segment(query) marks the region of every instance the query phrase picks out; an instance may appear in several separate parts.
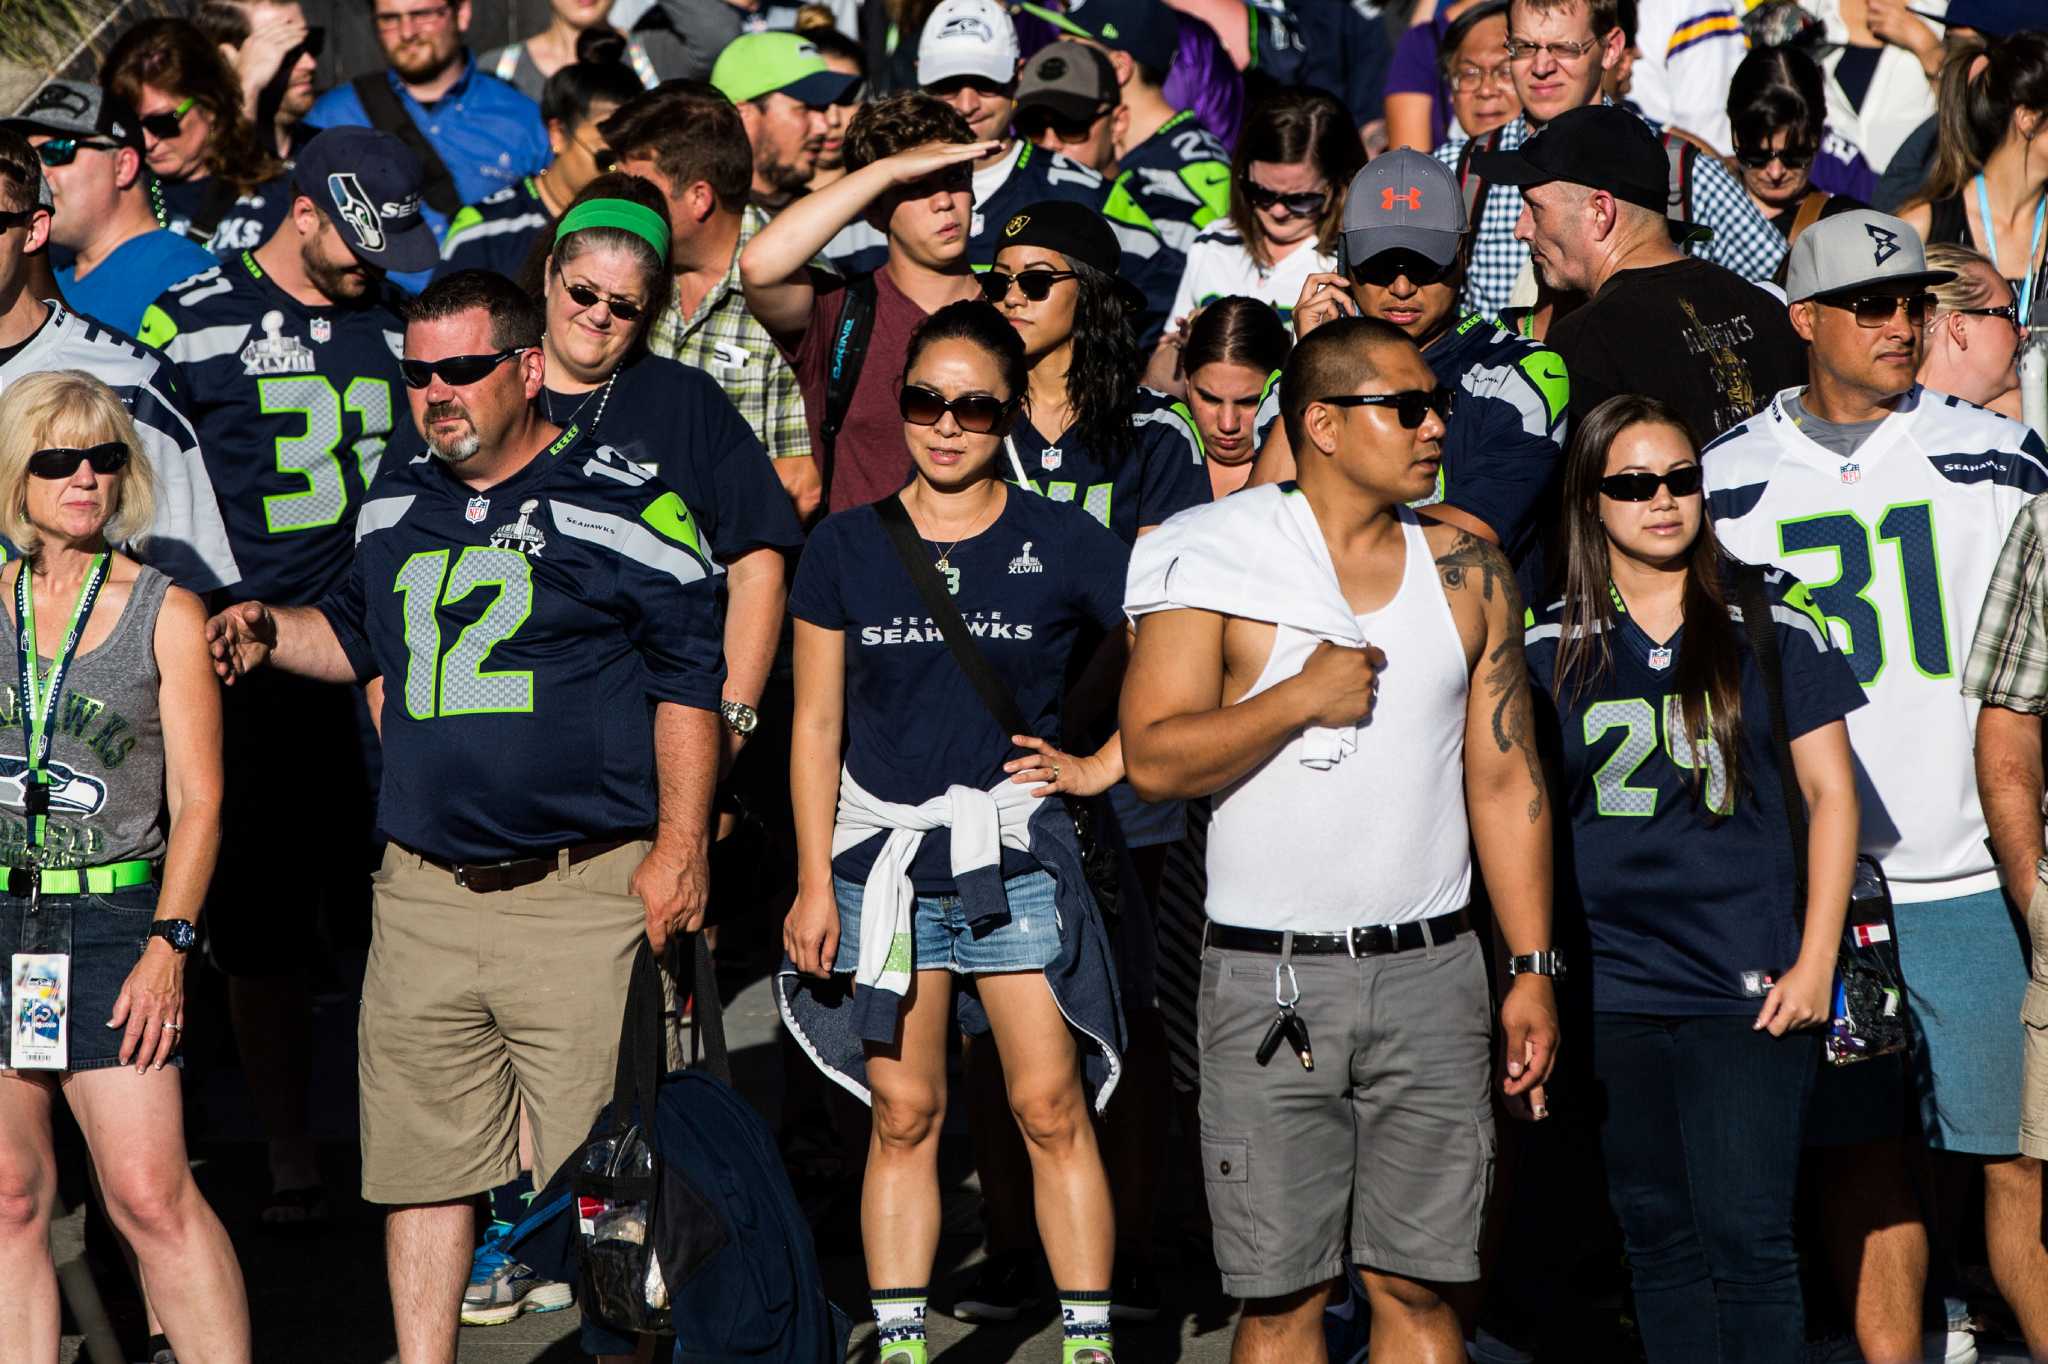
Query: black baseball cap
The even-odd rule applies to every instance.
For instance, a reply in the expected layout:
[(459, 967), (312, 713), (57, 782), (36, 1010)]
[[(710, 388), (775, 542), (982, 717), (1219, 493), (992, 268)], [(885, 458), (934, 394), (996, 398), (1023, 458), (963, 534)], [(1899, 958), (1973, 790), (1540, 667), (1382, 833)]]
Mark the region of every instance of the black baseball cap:
[(1662, 143), (1640, 117), (1619, 106), (1594, 104), (1561, 113), (1515, 151), (1479, 152), (1472, 159), (1472, 171), (1487, 181), (1527, 188), (1562, 181), (1609, 193), (1618, 200), (1668, 216), (1673, 236), (1684, 240), (1709, 234), (1704, 226), (1672, 217), (1670, 160)]
[(414, 272), (430, 268), (441, 259), (436, 238), (420, 212), (423, 172), (415, 155), (392, 135), (366, 127), (333, 127), (320, 132), (299, 152), (293, 176), (299, 191), (314, 201), (338, 227), (344, 240), (362, 263), (394, 273)]
[(1007, 246), (1036, 246), (1085, 263), (1111, 277), (1119, 275), (1122, 251), (1115, 235), (1097, 211), (1070, 201), (1039, 201), (1023, 208), (1002, 225), (995, 244), (998, 251)]

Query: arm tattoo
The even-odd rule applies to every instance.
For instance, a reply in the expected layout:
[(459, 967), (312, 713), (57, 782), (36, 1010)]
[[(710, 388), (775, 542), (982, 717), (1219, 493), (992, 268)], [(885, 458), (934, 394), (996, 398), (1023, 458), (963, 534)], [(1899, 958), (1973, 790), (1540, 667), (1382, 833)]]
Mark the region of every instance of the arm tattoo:
[(1488, 669), (1485, 680), (1488, 696), (1495, 702), (1492, 718), (1492, 735), (1502, 755), (1518, 748), (1525, 761), (1533, 789), (1527, 812), (1531, 824), (1537, 823), (1543, 811), (1545, 783), (1534, 735), (1533, 713), (1521, 631), (1513, 626), (1511, 615), (1511, 625), (1487, 661)]
[(1479, 584), (1484, 602), (1492, 602), (1497, 577), (1513, 591), (1512, 572), (1499, 548), (1468, 531), (1461, 530), (1450, 548), (1434, 560), (1445, 589), (1456, 591), (1465, 588), (1468, 572), (1475, 569), (1480, 576)]

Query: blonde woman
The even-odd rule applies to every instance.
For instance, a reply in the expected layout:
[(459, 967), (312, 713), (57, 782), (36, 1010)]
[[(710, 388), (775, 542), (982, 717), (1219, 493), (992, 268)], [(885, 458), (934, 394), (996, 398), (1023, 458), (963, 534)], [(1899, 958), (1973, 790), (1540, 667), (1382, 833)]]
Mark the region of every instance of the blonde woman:
[(2016, 357), (2025, 334), (2014, 289), (1984, 255), (1958, 243), (1941, 243), (1926, 248), (1929, 269), (1955, 272), (1952, 281), (1932, 287), (1937, 306), (1928, 318), (1918, 378), (1926, 387), (1984, 406), (2017, 420), (2022, 419)]
[(153, 517), (153, 476), (126, 411), (109, 387), (80, 371), (52, 371), (20, 379), (0, 393), (0, 532), (21, 556), (0, 570), (0, 712), (12, 718), (0, 739), (0, 962), (16, 964), (5, 979), (10, 1048), (0, 1078), (0, 1281), (9, 1285), (8, 1311), (0, 1312), (0, 1360), (55, 1364), (59, 1341), (59, 1297), (47, 1232), (56, 1185), (50, 1110), (60, 1094), (84, 1134), (110, 1216), (131, 1246), (172, 1348), (185, 1359), (241, 1364), (251, 1358), (245, 1292), (228, 1237), (191, 1178), (183, 1139), (178, 1065), (185, 959), (218, 849), (222, 774), (219, 694), (205, 646), (200, 600), (115, 548), (138, 536)]

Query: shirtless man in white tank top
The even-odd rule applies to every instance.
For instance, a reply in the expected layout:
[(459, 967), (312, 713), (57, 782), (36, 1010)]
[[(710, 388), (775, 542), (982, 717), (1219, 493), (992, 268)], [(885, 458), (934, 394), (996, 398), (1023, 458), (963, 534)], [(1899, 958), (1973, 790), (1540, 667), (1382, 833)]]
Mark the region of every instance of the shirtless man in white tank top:
[(1386, 324), (1353, 318), (1317, 329), (1297, 347), (1282, 379), (1282, 413), (1299, 460), (1298, 483), (1254, 489), (1172, 519), (1135, 551), (1126, 603), (1138, 633), (1123, 692), (1121, 730), (1130, 782), (1146, 800), (1214, 796), (1201, 1005), (1201, 1141), (1217, 1259), (1227, 1290), (1244, 1300), (1233, 1364), (1323, 1361), (1322, 1308), (1349, 1252), (1371, 1305), (1374, 1356), (1431, 1363), (1465, 1359), (1459, 1316), (1479, 1275), (1477, 1248), (1492, 1166), (1492, 1029), (1486, 969), (1466, 912), (1475, 845), (1497, 928), (1517, 969), (1501, 1007), (1506, 1093), (1517, 1110), (1540, 1117), (1559, 1028), (1552, 979), (1550, 813), (1533, 735), (1519, 596), (1502, 552), (1464, 530), (1420, 519), (1404, 505), (1434, 487), (1444, 430), (1437, 382), (1414, 344)]

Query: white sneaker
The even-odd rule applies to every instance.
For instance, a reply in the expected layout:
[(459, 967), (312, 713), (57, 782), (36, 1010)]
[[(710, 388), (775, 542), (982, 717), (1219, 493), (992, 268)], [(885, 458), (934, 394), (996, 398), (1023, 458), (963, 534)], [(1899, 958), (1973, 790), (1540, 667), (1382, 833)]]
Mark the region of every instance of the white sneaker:
[(1979, 1352), (1974, 1334), (1968, 1330), (1951, 1327), (1944, 1332), (1931, 1332), (1926, 1338), (1928, 1364), (1978, 1364)]

